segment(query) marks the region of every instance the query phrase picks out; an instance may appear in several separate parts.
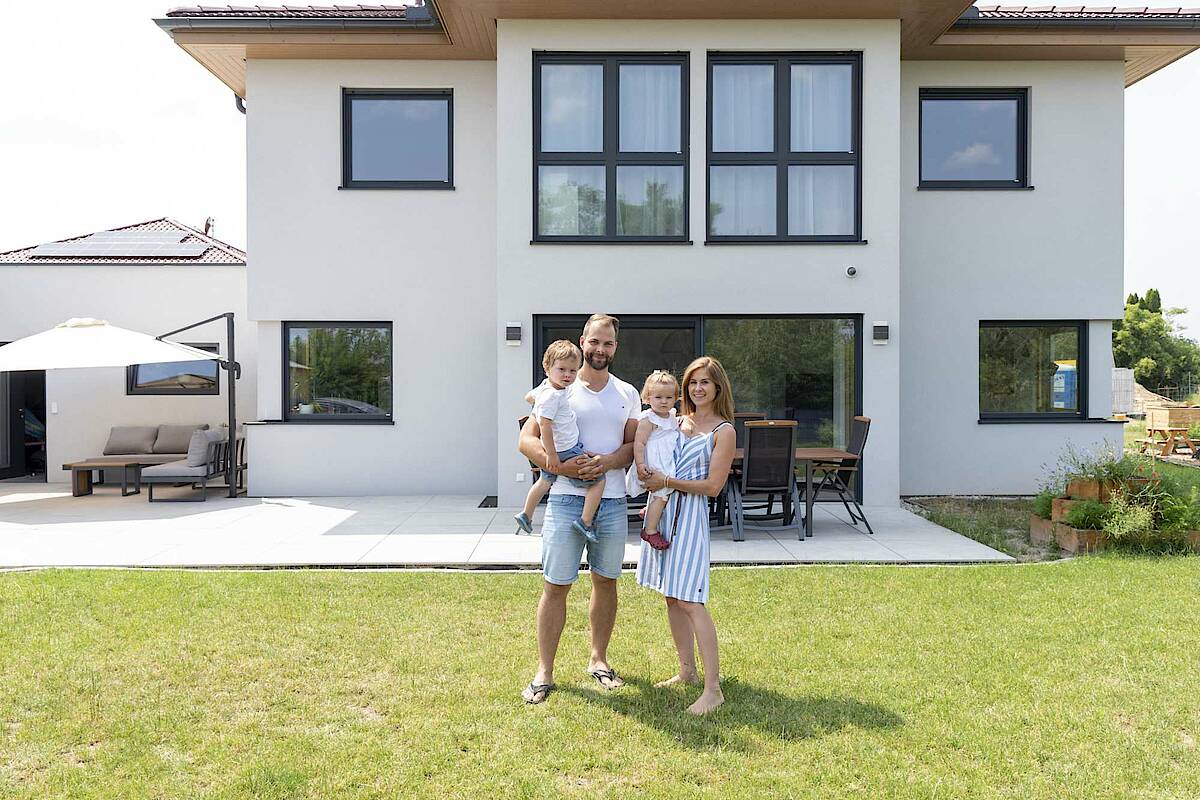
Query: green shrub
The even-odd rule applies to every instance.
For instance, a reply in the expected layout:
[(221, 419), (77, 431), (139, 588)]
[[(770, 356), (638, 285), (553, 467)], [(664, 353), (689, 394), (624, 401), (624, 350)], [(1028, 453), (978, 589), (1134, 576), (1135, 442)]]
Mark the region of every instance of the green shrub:
[(1087, 500), (1075, 502), (1067, 512), (1065, 520), (1070, 527), (1083, 530), (1099, 530), (1104, 526), (1108, 510), (1105, 505), (1095, 501)]
[(1194, 443), (1200, 440), (1200, 422), (1195, 422), (1190, 425), (1188, 429), (1188, 436)]
[(1188, 497), (1184, 498), (1174, 495), (1169, 495), (1161, 500), (1159, 509), (1160, 523), (1158, 527), (1162, 530), (1168, 532), (1184, 532), (1196, 530), (1200, 530), (1200, 487), (1193, 486)]
[(1106, 516), (1102, 523), (1102, 528), (1113, 542), (1117, 543), (1147, 536), (1154, 528), (1154, 512), (1150, 507), (1133, 502), (1126, 494), (1118, 492), (1114, 495)]
[(1044, 490), (1034, 497), (1032, 508), (1032, 513), (1041, 518), (1047, 520), (1051, 519), (1054, 494), (1048, 490)]

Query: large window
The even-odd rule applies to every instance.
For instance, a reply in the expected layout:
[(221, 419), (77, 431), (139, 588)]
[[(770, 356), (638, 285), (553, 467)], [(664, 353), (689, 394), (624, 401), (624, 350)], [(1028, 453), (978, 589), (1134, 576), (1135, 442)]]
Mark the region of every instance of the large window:
[(284, 418), (289, 421), (369, 422), (390, 420), (392, 415), (392, 327), (390, 323), (364, 323), (288, 322), (283, 325), (284, 374), (288, 377), (284, 385)]
[(453, 133), (452, 92), (448, 90), (414, 90), (398, 91), (343, 89), (343, 188), (372, 188), (453, 189)]
[[(647, 374), (656, 369), (667, 369), (680, 378), (687, 365), (699, 354), (708, 354), (721, 361), (731, 379), (736, 411), (757, 413), (772, 419), (793, 419), (799, 422), (798, 435), (802, 446), (846, 447), (851, 418), (861, 411), (861, 317), (798, 316), (774, 317), (701, 316), (679, 315), (665, 316), (620, 315), (619, 347), (613, 365), (613, 372), (640, 390)], [(540, 316), (535, 322), (534, 383), (542, 380), (541, 355), (546, 345), (557, 339), (578, 341), (586, 315)]]
[(861, 240), (861, 54), (709, 54), (708, 165), (707, 211), (709, 242), (844, 242)]
[(687, 54), (538, 54), (534, 67), (534, 242), (686, 241), (688, 233), (687, 206)]
[(919, 167), (921, 188), (972, 189), (1011, 189), (1028, 187), (1028, 136), (1027, 91), (1023, 89), (920, 89), (920, 142)]
[[(126, 395), (219, 395), (219, 369), (216, 360), (208, 361), (189, 361), (133, 365), (126, 367)], [(188, 346), (214, 353), (219, 353), (218, 345), (209, 343), (192, 343)]]
[(1086, 323), (1077, 321), (1061, 322), (981, 322), (979, 332), (979, 393), (980, 417), (985, 420), (1082, 418), (1086, 416)]

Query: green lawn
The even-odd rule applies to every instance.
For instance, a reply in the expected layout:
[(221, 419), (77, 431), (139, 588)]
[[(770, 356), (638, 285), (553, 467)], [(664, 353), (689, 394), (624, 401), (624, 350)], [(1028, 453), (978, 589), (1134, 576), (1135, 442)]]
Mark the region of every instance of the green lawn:
[(661, 602), (625, 578), (612, 658), (630, 686), (604, 694), (584, 675), (586, 591), (573, 593), (560, 659), (559, 689), (543, 707), (525, 707), (517, 696), (533, 667), (532, 615), (540, 584), (537, 574), (298, 571), (247, 573), (68, 571), (0, 574), (0, 798), (457, 798), (566, 797), (1193, 798), (1200, 795), (1200, 691), (1200, 627), (1195, 623), (1200, 559), (1093, 558), (1025, 566), (726, 569), (713, 572), (713, 612), (721, 634), (728, 705), (708, 720), (681, 714), (695, 692), (650, 688), (674, 667)]

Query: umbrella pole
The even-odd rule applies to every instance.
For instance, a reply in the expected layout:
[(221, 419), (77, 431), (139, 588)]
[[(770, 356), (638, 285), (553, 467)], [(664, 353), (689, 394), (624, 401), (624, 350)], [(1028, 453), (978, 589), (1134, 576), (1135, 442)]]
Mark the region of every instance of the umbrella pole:
[(229, 498), (236, 498), (237, 494), (236, 478), (237, 473), (236, 408), (236, 382), (240, 377), (240, 365), (235, 359), (234, 313), (226, 312), (158, 336), (158, 340), (225, 318), (228, 351), (226, 359), (218, 359), (218, 364), (229, 373), (228, 388), (228, 432), (226, 462), (226, 478)]

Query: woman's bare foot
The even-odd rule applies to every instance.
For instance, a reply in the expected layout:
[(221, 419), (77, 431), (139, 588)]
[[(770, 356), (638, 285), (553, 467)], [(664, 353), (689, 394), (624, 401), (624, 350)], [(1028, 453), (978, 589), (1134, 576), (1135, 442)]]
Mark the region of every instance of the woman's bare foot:
[(688, 713), (699, 716), (709, 714), (722, 704), (724, 701), (723, 693), (718, 689), (713, 691), (705, 690), (699, 698), (692, 705), (687, 708)]
[(654, 688), (667, 688), (673, 686), (682, 684), (687, 685), (700, 685), (700, 680), (698, 674), (694, 673), (688, 674), (682, 673), (654, 684)]

